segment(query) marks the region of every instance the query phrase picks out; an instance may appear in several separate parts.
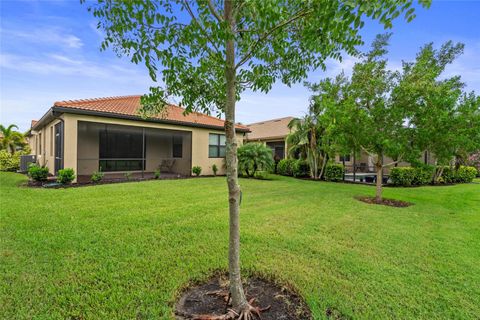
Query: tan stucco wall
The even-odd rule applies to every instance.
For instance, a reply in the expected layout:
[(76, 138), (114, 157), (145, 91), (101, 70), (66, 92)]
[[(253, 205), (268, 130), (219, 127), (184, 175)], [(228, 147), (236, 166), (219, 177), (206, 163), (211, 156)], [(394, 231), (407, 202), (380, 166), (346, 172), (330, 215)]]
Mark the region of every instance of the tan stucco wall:
[[(95, 164), (91, 164), (81, 168), (78, 167), (77, 157), (80, 152), (87, 154), (93, 150), (98, 153), (98, 146), (93, 147), (87, 142), (83, 141), (78, 144), (78, 122), (80, 121), (124, 125), (149, 128), (167, 129), (187, 132), (191, 132), (192, 141), (191, 144), (192, 157), (191, 162), (192, 166), (202, 166), (202, 175), (209, 175), (213, 174), (212, 167), (215, 163), (218, 168), (218, 174), (225, 174), (224, 162), (224, 158), (208, 158), (208, 151), (209, 133), (223, 134), (223, 130), (208, 129), (149, 122), (109, 118), (94, 116), (70, 114), (64, 114), (60, 117), (64, 120), (64, 168), (73, 168), (76, 173), (85, 174), (90, 174), (97, 169)], [(46, 138), (46, 149), (44, 146), (42, 151), (49, 151), (46, 155), (42, 155), (40, 162), (43, 165), (45, 160), (51, 173), (54, 174), (54, 155), (50, 156), (50, 140), (49, 136), (50, 132), (50, 127), (56, 124), (60, 120), (55, 120), (42, 129), (42, 139)], [(237, 141), (240, 146), (243, 142), (243, 133), (237, 133)], [(32, 139), (39, 139), (36, 133)], [(184, 150), (184, 154), (189, 154), (188, 150)], [(189, 144), (183, 144), (185, 148)], [(98, 158), (98, 154), (94, 155)]]

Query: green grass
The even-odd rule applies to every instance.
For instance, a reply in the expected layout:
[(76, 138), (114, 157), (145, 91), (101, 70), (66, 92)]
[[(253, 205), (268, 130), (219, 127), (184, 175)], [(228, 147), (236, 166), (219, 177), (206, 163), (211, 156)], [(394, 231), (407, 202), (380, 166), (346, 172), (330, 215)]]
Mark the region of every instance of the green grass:
[[(189, 282), (206, 278), (214, 270), (227, 268), (227, 196), (224, 178), (155, 181), (52, 190), (16, 187), (26, 179), (18, 174), (0, 173), (0, 319), (168, 319), (172, 318), (172, 306), (181, 289)], [(241, 209), (242, 261), (245, 274), (253, 272), (273, 277), (296, 288), (308, 303), (316, 319), (324, 318), (326, 308), (333, 308), (346, 317), (365, 319), (379, 318), (476, 319), (480, 313), (480, 184), (414, 188), (385, 188), (385, 196), (415, 203), (406, 209), (364, 204), (352, 198), (356, 195), (373, 195), (375, 189), (367, 186), (304, 181), (281, 177), (272, 181), (242, 180), (243, 200)]]

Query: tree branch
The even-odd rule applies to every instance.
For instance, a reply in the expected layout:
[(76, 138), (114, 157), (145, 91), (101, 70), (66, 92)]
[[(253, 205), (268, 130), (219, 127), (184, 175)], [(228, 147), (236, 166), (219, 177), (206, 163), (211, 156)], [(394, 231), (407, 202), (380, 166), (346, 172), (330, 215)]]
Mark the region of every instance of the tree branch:
[[(195, 16), (188, 2), (190, 1), (188, 0), (183, 0), (184, 5), (187, 11), (191, 17), (199, 27), (202, 32), (216, 50), (216, 53), (220, 52), (219, 48), (218, 48), (202, 25)], [(207, 45), (208, 50), (210, 50), (210, 47), (209, 49)]]
[(271, 35), (276, 31), (289, 24), (313, 12), (314, 11), (310, 10), (306, 11), (302, 9), (288, 19), (280, 23), (269, 30), (259, 37), (253, 44), (250, 48), (245, 56), (241, 59), (240, 60), (235, 67), (236, 68), (240, 67), (242, 65), (251, 58), (255, 51), (258, 45)]
[(224, 20), (223, 18), (218, 12), (215, 8), (214, 4), (213, 4), (212, 0), (208, 0), (207, 3), (210, 10), (215, 17), (219, 22), (223, 22)]

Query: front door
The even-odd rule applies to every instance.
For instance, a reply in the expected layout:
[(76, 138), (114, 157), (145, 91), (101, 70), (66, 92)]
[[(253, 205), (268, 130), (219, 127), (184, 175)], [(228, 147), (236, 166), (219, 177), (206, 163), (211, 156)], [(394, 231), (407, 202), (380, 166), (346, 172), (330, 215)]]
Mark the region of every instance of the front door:
[(54, 152), (55, 156), (55, 174), (57, 174), (59, 170), (63, 169), (63, 148), (64, 136), (63, 138), (64, 133), (63, 122), (60, 122), (55, 125), (54, 133), (55, 131), (55, 140), (54, 144), (55, 148)]

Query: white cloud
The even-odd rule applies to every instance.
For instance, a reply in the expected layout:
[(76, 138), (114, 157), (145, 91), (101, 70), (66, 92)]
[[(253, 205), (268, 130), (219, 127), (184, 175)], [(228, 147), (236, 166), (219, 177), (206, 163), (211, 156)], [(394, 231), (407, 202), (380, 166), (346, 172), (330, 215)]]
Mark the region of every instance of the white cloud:
[(48, 27), (44, 28), (40, 27), (32, 30), (26, 31), (17, 30), (1, 29), (2, 37), (13, 38), (17, 41), (19, 40), (32, 43), (36, 43), (54, 45), (69, 49), (77, 49), (82, 47), (83, 43), (81, 39), (74, 35), (60, 28), (54, 27)]

